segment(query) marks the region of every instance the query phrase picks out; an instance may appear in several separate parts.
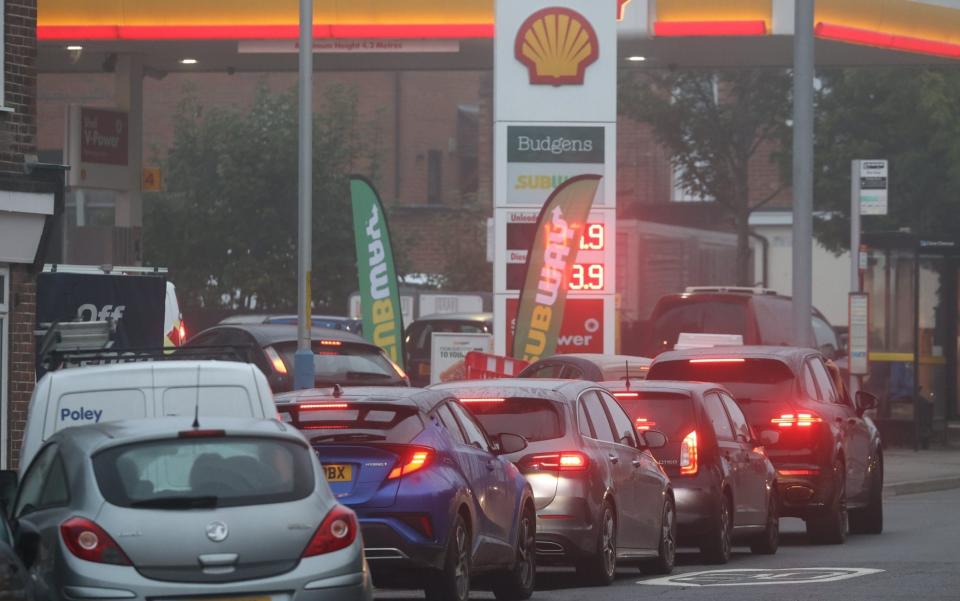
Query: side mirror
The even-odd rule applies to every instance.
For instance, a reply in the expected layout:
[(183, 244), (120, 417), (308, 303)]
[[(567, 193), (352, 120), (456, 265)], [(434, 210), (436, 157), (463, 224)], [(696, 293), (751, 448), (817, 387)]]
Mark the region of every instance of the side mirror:
[(862, 416), (867, 410), (875, 409), (878, 405), (878, 399), (874, 394), (861, 390), (856, 392), (855, 399), (856, 397), (856, 407), (858, 414)]
[(759, 443), (764, 446), (771, 446), (777, 444), (780, 438), (780, 432), (773, 430), (763, 430), (759, 436)]
[(522, 436), (509, 433), (503, 433), (498, 436), (499, 454), (510, 454), (522, 451), (527, 448), (528, 444), (527, 440)]
[(658, 449), (664, 447), (667, 443), (667, 439), (666, 435), (659, 431), (655, 430), (649, 430), (641, 433), (641, 437), (647, 449)]
[(14, 534), (14, 547), (17, 554), (26, 568), (29, 569), (36, 561), (40, 546), (40, 534), (34, 525), (27, 522), (19, 521), (15, 523)]
[(14, 501), (18, 482), (18, 476), (16, 470), (2, 470), (0, 473), (0, 512), (8, 515)]

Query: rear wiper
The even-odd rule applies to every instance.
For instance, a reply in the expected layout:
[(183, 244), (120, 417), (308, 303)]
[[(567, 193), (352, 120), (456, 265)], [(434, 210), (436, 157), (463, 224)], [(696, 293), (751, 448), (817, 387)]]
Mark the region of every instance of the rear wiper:
[(311, 437), (311, 442), (322, 441), (335, 441), (358, 440), (364, 440), (375, 441), (386, 440), (386, 436), (366, 433), (343, 433), (339, 434), (330, 434)]
[(206, 496), (187, 496), (163, 497), (134, 501), (129, 505), (133, 508), (183, 509), (200, 508), (216, 508), (219, 500), (218, 496), (208, 495)]

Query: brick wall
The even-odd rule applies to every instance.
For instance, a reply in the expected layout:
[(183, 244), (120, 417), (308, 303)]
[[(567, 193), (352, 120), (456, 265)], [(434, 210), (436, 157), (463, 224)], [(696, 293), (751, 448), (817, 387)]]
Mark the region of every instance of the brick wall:
[(10, 445), (8, 449), (9, 464), (12, 468), (18, 464), (19, 453), (29, 401), (35, 382), (35, 339), (34, 335), (36, 303), (36, 279), (23, 264), (11, 266), (9, 348), (9, 394), (7, 423)]
[[(35, 39), (36, 17), (36, 0), (6, 0), (4, 41), (5, 105), (14, 112), (0, 112), (0, 190), (25, 189), (34, 186), (33, 180), (24, 173), (24, 160), (36, 152), (36, 43)], [(9, 467), (16, 467), (27, 406), (35, 383), (34, 360), (35, 343), (33, 334), (36, 308), (35, 279), (26, 265), (12, 265), (10, 280), (10, 320), (7, 364), (8, 374), (8, 413), (0, 418), (6, 424), (9, 437)]]
[(35, 153), (36, 125), (35, 99), (36, 87), (36, 43), (35, 38), (36, 16), (36, 0), (5, 0), (5, 30), (4, 34), (5, 54), (5, 105), (14, 112), (0, 112), (0, 173), (23, 175), (23, 156)]

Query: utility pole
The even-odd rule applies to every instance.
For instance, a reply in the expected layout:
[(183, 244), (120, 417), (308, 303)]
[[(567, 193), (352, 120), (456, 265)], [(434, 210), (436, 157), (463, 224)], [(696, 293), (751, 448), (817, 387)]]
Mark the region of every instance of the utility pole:
[(812, 308), (812, 249), (813, 227), (813, 135), (814, 43), (813, 30), (814, 0), (795, 0), (795, 18), (793, 70), (793, 278), (793, 318), (794, 344), (801, 346), (811, 346), (815, 343), (810, 338)]
[(311, 342), (312, 318), (311, 313), (312, 225), (312, 134), (313, 6), (313, 0), (299, 0), (299, 130), (298, 151), (299, 167), (298, 190), (298, 216), (299, 222), (298, 247), (298, 339), (294, 362), (294, 388), (299, 390), (314, 387), (315, 368)]

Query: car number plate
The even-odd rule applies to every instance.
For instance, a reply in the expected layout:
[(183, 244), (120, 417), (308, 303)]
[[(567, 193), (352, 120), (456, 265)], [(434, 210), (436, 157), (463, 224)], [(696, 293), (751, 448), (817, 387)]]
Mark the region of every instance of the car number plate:
[(323, 467), (326, 478), (328, 482), (347, 482), (352, 480), (352, 466), (341, 464), (325, 464)]

